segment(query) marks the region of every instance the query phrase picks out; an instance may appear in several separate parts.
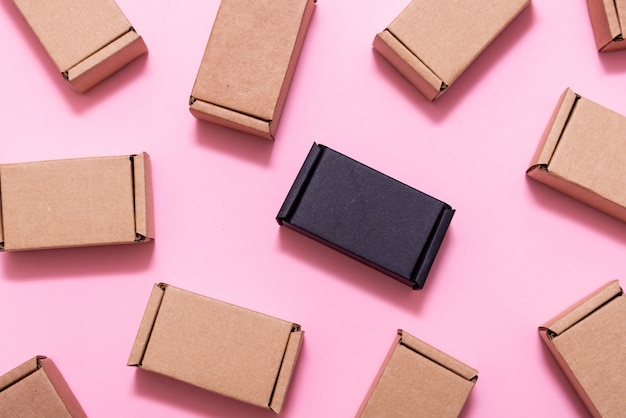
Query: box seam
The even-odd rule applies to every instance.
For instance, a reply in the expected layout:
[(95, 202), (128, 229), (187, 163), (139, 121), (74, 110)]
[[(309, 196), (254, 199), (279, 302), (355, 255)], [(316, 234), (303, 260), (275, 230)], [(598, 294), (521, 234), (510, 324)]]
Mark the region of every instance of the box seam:
[(129, 156), (130, 164), (131, 176), (132, 188), (133, 208), (133, 212), (135, 227), (135, 238), (134, 242), (137, 243), (144, 242), (147, 238), (137, 232), (137, 212), (136, 195), (137, 189), (136, 191), (135, 170), (135, 162), (134, 160), (137, 155), (138, 154), (134, 154)]
[(545, 173), (550, 173), (549, 166), (553, 158), (556, 153), (561, 142), (563, 136), (576, 109), (577, 105), (581, 98), (581, 96), (576, 94), (573, 105), (570, 110), (566, 121), (559, 135), (559, 137), (550, 156), (550, 157), (546, 163), (540, 163), (535, 166), (541, 170), (547, 172)]
[(445, 236), (449, 225), (455, 212), (456, 211), (446, 204), (440, 212), (434, 226), (431, 231), (424, 247), (416, 262), (410, 277), (414, 284), (413, 289), (415, 290), (423, 288), (426, 279)]
[(405, 347), (418, 355), (419, 355), (445, 369), (451, 372), (464, 380), (475, 383), (478, 379), (478, 375), (474, 375), (472, 378), (468, 379), (464, 376), (460, 374), (460, 373), (441, 363), (428, 356), (423, 353), (416, 350), (410, 346), (404, 343), (401, 338), (399, 344)]
[[(289, 348), (290, 340), (294, 332), (301, 331), (301, 326), (294, 323), (287, 339), (279, 367), (278, 368), (272, 391), (269, 398), (268, 403), (268, 407), (273, 411), (272, 405), (274, 397), (277, 387), (278, 383), (285, 360), (288, 348)], [(274, 411), (278, 413), (280, 411)]]

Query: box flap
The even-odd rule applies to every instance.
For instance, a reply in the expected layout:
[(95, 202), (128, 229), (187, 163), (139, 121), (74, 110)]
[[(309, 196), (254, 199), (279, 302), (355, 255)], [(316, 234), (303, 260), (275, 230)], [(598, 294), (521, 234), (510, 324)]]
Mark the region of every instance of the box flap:
[(617, 42), (623, 41), (622, 23), (621, 22), (626, 16), (626, 0), (587, 0), (588, 10), (594, 33), (596, 44), (598, 50), (609, 50), (617, 48), (611, 45), (614, 41)]
[(133, 185), (135, 201), (135, 225), (137, 237), (136, 240), (141, 241), (154, 238), (154, 227), (152, 186), (151, 165), (149, 155), (144, 152), (139, 154), (131, 156), (131, 160), (133, 169)]
[(39, 369), (39, 360), (47, 358), (44, 356), (36, 356), (10, 371), (0, 377), (0, 392), (27, 376)]
[(297, 360), (304, 335), (304, 331), (293, 331), (290, 335), (285, 352), (284, 356), (276, 382), (274, 390), (269, 407), (277, 413), (280, 413), (282, 408), (293, 372)]
[(264, 120), (229, 109), (203, 101), (191, 96), (190, 99), (190, 112), (198, 119), (228, 127), (228, 128), (235, 129), (270, 140), (274, 140), (274, 133), (275, 129), (272, 120)]
[(159, 283), (154, 285), (145, 311), (130, 355), (127, 364), (129, 366), (141, 366), (143, 357), (152, 332), (165, 290), (168, 285), (163, 283)]
[(389, 32), (397, 38), (437, 76), (447, 85), (451, 85), (458, 77), (507, 25), (529, 4), (531, 0), (450, 0), (443, 2), (439, 0), (413, 0), (406, 8), (388, 27)]

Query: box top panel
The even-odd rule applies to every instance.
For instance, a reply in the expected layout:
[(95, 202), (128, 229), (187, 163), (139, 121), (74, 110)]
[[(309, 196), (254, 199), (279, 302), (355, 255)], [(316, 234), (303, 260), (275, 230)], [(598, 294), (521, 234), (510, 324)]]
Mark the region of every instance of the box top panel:
[(407, 7), (387, 28), (398, 39), (447, 85), (451, 84), (524, 7), (529, 4), (531, 0), (413, 0)]
[(270, 122), (273, 117), (302, 24), (306, 7), (313, 7), (313, 0), (278, 1), (272, 0), (259, 0), (252, 2), (244, 0), (222, 0), (192, 93), (194, 98), (236, 111)]
[(5, 250), (58, 247), (107, 243), (134, 242), (135, 228), (133, 174), (130, 156), (121, 156), (35, 162), (0, 166), (0, 189), (2, 193), (2, 219)]
[(586, 99), (581, 97), (576, 101), (557, 145), (548, 164), (548, 171), (557, 176), (561, 177), (592, 191), (605, 198), (626, 207), (626, 190), (621, 183), (614, 180), (626, 178), (626, 118), (619, 114)]
[(106, 45), (130, 30), (131, 25), (113, 0), (59, 0), (51, 1), (13, 0), (61, 72), (65, 72)]
[(243, 308), (202, 296), (167, 285), (140, 367), (182, 380), (203, 388), (256, 405), (269, 407), (289, 338), (297, 325)]

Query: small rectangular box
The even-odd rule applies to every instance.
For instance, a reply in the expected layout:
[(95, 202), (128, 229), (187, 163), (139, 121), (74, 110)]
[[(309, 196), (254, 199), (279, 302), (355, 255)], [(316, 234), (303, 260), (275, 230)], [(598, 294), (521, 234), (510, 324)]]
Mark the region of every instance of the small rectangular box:
[(79, 418), (86, 417), (85, 413), (63, 377), (51, 359), (41, 356), (37, 356), (0, 377), (0, 417), (44, 417), (67, 418)]
[(279, 225), (285, 225), (378, 270), (415, 289), (422, 289), (455, 211), (447, 204), (393, 179), (323, 145), (314, 144), (303, 165), (276, 218)]
[(617, 280), (608, 283), (540, 327), (539, 332), (541, 338), (582, 400), (592, 416), (599, 418), (622, 418), (626, 409), (626, 298)]
[(315, 5), (315, 0), (222, 0), (189, 101), (190, 111), (196, 118), (232, 128), (268, 139), (273, 140)]
[(384, 57), (430, 101), (434, 100), (444, 93), (447, 89), (514, 18), (529, 4), (531, 0), (413, 0), (397, 18), (383, 31), (374, 38), (373, 47)]
[(607, 51), (611, 51), (626, 48), (626, 43), (624, 40), (622, 27), (626, 26), (626, 0), (587, 0), (588, 9), (596, 43), (597, 49), (602, 52)]
[(626, 117), (579, 96), (570, 89), (566, 89), (561, 97), (544, 133), (527, 171), (528, 176), (612, 216), (626, 222), (626, 188), (623, 181), (626, 177)]
[(7, 251), (144, 242), (153, 239), (152, 192), (150, 172), (150, 160), (146, 152), (134, 155), (86, 158), (0, 165), (0, 250)]
[(288, 322), (161, 283), (154, 286), (128, 362), (128, 366), (133, 366), (172, 377), (210, 391), (280, 413), (299, 352), (304, 332), (298, 324)]
[(383, 417), (406, 418), (420, 417), (455, 418), (460, 414), (478, 378), (477, 371), (401, 330), (399, 331), (384, 362), (355, 418), (378, 418)]
[(77, 92), (83, 93), (114, 73), (133, 60), (148, 52), (143, 39), (139, 36), (113, 0), (61, 0), (47, 1), (13, 0), (62, 75)]

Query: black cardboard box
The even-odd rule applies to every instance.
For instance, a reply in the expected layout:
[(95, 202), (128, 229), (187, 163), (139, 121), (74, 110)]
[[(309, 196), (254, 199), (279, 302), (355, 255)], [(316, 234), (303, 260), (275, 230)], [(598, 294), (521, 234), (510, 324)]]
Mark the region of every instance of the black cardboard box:
[(325, 146), (314, 144), (303, 165), (276, 218), (279, 224), (292, 228), (382, 272), (416, 289), (422, 288), (455, 211), (449, 205), (387, 176)]

